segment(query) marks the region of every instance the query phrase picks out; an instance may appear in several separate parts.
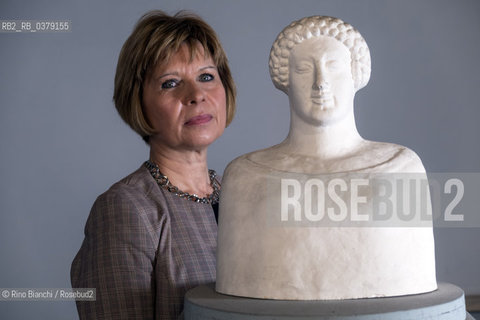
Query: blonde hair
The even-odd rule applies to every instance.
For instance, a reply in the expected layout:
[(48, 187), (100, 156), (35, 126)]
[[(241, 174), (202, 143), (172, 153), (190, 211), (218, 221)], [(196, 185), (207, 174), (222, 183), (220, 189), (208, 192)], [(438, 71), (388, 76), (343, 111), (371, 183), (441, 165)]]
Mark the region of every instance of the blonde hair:
[(159, 10), (154, 10), (147, 13), (140, 18), (131, 34), (125, 42), (120, 53), (117, 65), (113, 99), (117, 110), (124, 121), (148, 143), (150, 137), (155, 131), (146, 117), (142, 106), (143, 86), (150, 73), (160, 63), (167, 63), (170, 57), (177, 52), (182, 44), (186, 44), (190, 50), (191, 58), (195, 57), (198, 44), (202, 46), (206, 55), (212, 58), (216, 66), (226, 93), (226, 126), (230, 125), (235, 113), (236, 88), (228, 64), (228, 60), (215, 32), (209, 25), (196, 15), (182, 11), (170, 16)]
[(351, 57), (351, 67), (355, 90), (357, 91), (365, 86), (369, 81), (371, 69), (371, 61), (369, 49), (364, 39), (358, 31), (351, 25), (337, 18), (325, 16), (311, 16), (293, 22), (282, 30), (274, 42), (271, 49), (269, 63), (270, 74), (275, 87), (288, 94), (289, 62), (289, 55), (293, 47), (307, 39), (323, 36), (331, 37), (341, 42), (350, 51)]

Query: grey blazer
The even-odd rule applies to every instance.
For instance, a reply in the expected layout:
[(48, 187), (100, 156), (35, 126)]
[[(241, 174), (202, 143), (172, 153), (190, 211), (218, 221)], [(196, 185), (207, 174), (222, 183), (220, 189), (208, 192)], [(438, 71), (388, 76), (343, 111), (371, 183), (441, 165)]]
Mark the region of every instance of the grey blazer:
[(77, 301), (77, 307), (80, 319), (176, 319), (183, 310), (183, 298), (186, 291), (195, 286), (215, 281), (215, 258), (217, 231), (217, 226), (211, 205), (197, 203), (183, 199), (159, 187), (146, 168), (142, 166), (138, 170), (115, 184), (95, 201), (85, 226), (85, 239), (71, 266), (71, 280), (73, 288), (96, 288), (96, 302)]

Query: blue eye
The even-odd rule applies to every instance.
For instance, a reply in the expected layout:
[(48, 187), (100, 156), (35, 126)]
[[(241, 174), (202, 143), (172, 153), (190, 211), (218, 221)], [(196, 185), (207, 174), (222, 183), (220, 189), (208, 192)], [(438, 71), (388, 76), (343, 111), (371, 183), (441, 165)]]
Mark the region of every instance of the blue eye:
[(162, 83), (161, 87), (163, 88), (161, 89), (167, 89), (176, 87), (178, 84), (178, 82), (177, 81), (173, 79), (170, 79)]
[(208, 73), (204, 73), (199, 76), (199, 81), (204, 82), (212, 81), (214, 78), (214, 76), (213, 75)]

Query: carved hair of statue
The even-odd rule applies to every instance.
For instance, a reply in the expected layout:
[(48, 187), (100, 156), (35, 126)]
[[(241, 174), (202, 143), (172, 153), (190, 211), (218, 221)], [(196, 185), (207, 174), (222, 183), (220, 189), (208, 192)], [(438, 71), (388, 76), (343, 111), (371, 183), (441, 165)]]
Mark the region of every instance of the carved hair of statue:
[(282, 30), (274, 42), (271, 49), (269, 63), (270, 74), (275, 87), (288, 94), (289, 64), (289, 58), (290, 52), (294, 46), (308, 39), (321, 36), (326, 36), (334, 38), (344, 44), (350, 52), (351, 56), (351, 63), (352, 77), (354, 81), (354, 87), (356, 91), (364, 87), (369, 81), (371, 69), (371, 62), (369, 49), (366, 42), (359, 32), (351, 25), (337, 18), (325, 16), (313, 16), (304, 18), (293, 22)]

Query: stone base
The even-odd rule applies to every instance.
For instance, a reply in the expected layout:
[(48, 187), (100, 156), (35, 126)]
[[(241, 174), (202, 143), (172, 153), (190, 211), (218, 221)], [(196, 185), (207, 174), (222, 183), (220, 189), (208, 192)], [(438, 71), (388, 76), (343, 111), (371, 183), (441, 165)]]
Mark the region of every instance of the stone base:
[(412, 319), (461, 320), (473, 318), (466, 313), (464, 294), (460, 288), (448, 283), (438, 283), (438, 290), (429, 293), (396, 297), (343, 300), (290, 301), (284, 300), (268, 300), (237, 297), (216, 293), (214, 284), (196, 287), (188, 292), (185, 297), (184, 320), (272, 320), (276, 319), (289, 320), (299, 319), (358, 320), (389, 320)]

